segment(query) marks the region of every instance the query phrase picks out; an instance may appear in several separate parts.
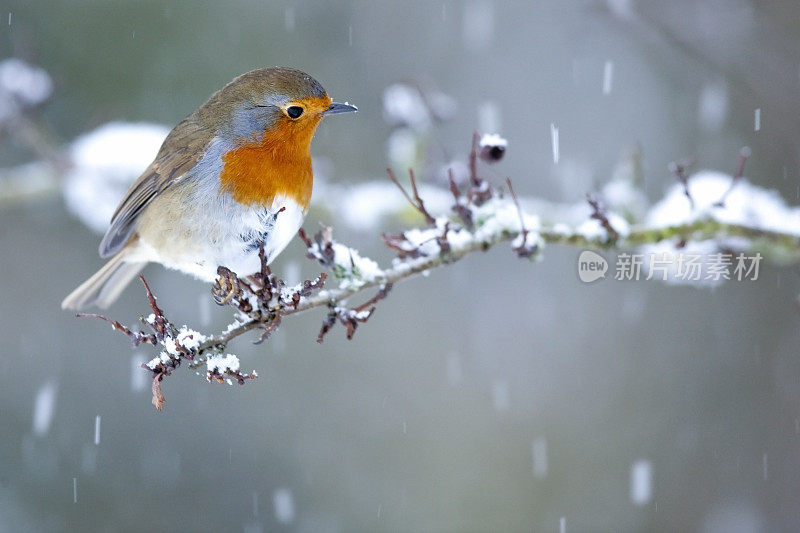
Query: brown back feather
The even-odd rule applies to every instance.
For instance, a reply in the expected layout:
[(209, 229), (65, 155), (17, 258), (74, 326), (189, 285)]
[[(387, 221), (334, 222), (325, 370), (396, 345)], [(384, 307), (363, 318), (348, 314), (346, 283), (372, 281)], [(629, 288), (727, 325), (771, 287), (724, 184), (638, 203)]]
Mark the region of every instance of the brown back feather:
[(114, 214), (110, 226), (99, 247), (100, 257), (107, 257), (115, 254), (128, 242), (135, 226), (135, 222), (139, 214), (155, 196), (176, 182), (200, 160), (213, 133), (198, 122), (195, 113), (185, 119), (172, 130), (163, 143), (155, 159), (130, 188)]

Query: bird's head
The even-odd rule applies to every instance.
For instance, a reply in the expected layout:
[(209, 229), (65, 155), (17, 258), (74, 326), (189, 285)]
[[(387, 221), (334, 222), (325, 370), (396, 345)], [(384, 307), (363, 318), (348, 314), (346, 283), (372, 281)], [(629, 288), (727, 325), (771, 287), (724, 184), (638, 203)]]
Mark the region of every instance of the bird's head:
[(325, 116), (357, 111), (357, 107), (347, 104), (333, 102), (321, 85), (312, 77), (298, 70), (282, 67), (273, 67), (254, 70), (239, 76), (213, 96), (204, 107), (209, 119), (219, 125), (218, 134), (237, 144), (262, 143), (283, 143), (300, 150), (308, 150), (316, 128)]

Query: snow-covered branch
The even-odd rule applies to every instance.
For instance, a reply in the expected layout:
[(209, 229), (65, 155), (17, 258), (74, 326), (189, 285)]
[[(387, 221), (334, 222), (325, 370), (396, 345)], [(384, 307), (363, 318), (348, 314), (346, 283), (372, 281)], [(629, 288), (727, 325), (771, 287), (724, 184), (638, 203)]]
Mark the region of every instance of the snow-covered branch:
[[(451, 177), (448, 189), (432, 194), (436, 201), (426, 201), (425, 190), (410, 171), (408, 191), (390, 170), (391, 182), (402, 191), (396, 194), (418, 213), (422, 225), (394, 235), (382, 235), (384, 243), (397, 257), (384, 267), (334, 239), (331, 228), (324, 228), (312, 236), (300, 231), (309, 259), (315, 260), (324, 271), (317, 278), (289, 287), (273, 274), (262, 258), (261, 272), (244, 278), (224, 267), (218, 269), (219, 278), (210, 292), (218, 304), (235, 308), (235, 319), (223, 332), (213, 335), (174, 325), (165, 317), (149, 287), (145, 286), (152, 313), (141, 320), (147, 331), (136, 331), (106, 317), (91, 315), (108, 321), (136, 344), (144, 342), (163, 347), (159, 355), (144, 365), (153, 375), (153, 404), (161, 410), (165, 401), (159, 383), (185, 361), (194, 370), (205, 365), (207, 381), (243, 383), (258, 376), (255, 371), (242, 374), (238, 357), (226, 351), (229, 341), (251, 331), (261, 332), (257, 343), (266, 340), (288, 316), (318, 308), (328, 310), (316, 339), (320, 342), (337, 323), (345, 326), (347, 338), (352, 338), (358, 326), (367, 321), (395, 284), (410, 277), (459, 260), (474, 252), (485, 252), (504, 243), (520, 258), (538, 259), (547, 245), (565, 245), (583, 249), (606, 250), (639, 250), (654, 249), (757, 252), (773, 260), (797, 262), (800, 258), (800, 208), (790, 207), (774, 192), (754, 186), (740, 176), (703, 171), (689, 178), (683, 174), (660, 202), (650, 207), (642, 206), (643, 196), (627, 178), (612, 181), (596, 194), (587, 195), (586, 202), (547, 210), (548, 223), (525, 209), (537, 203), (517, 197), (510, 179), (504, 188), (492, 186), (479, 174), (477, 160), (491, 162), (497, 153), (486, 149), (476, 136), (473, 142), (468, 180), (460, 186)], [(363, 294), (367, 300), (351, 308), (347, 301)], [(449, 207), (441, 214), (441, 194), (447, 194)], [(559, 218), (571, 222), (554, 222)]]

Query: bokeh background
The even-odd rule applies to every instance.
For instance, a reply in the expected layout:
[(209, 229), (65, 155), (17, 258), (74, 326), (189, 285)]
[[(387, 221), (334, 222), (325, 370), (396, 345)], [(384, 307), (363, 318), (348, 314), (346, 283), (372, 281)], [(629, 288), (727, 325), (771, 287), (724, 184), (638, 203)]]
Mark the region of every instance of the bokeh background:
[[(58, 307), (64, 295), (102, 264), (95, 251), (99, 238), (67, 212), (58, 194), (0, 208), (0, 530), (415, 531), (792, 531), (800, 528), (800, 330), (796, 299), (800, 285), (795, 267), (764, 264), (758, 280), (705, 289), (608, 280), (585, 286), (576, 278), (577, 249), (550, 247), (537, 265), (520, 260), (502, 247), (400, 285), (351, 342), (335, 329), (321, 346), (315, 342), (321, 311), (288, 319), (273, 339), (256, 347), (244, 336), (231, 347), (261, 378), (243, 387), (212, 385), (187, 370), (165, 381), (166, 411), (153, 410), (145, 375), (135, 364), (155, 354), (146, 347), (131, 351), (127, 341), (100, 322), (76, 319)], [(508, 156), (489, 173), (496, 183), (511, 175), (519, 194), (579, 202), (585, 192), (608, 180), (621, 153), (640, 146), (647, 194), (655, 200), (672, 181), (667, 162), (696, 154), (698, 167), (731, 172), (740, 146), (753, 148), (746, 173), (754, 183), (777, 190), (793, 205), (799, 201), (800, 6), (795, 2), (727, 0), (657, 2), (641, 0), (514, 2), (266, 2), (107, 2), (7, 1), (0, 8), (0, 57), (20, 57), (44, 67), (55, 79), (55, 94), (36, 117), (62, 143), (111, 120), (148, 121), (172, 126), (231, 78), (251, 68), (278, 64), (298, 67), (317, 77), (333, 97), (358, 104), (358, 116), (325, 121), (313, 152), (328, 159), (328, 179), (343, 184), (380, 178), (387, 163), (386, 142), (393, 130), (382, 117), (381, 92), (398, 80), (420, 84), (453, 96), (457, 114), (437, 128), (427, 156), (431, 165), (466, 156), (472, 130), (493, 127), (509, 140)], [(225, 326), (230, 313), (211, 304), (207, 286), (158, 266), (144, 271), (171, 319), (209, 332)], [(341, 230), (337, 236), (370, 257), (389, 260), (378, 233)], [(148, 309), (141, 291), (132, 287), (108, 314), (129, 324)], [(11, 167), (37, 157), (5, 131), (0, 139), (0, 167)], [(312, 275), (317, 271), (294, 242), (274, 266)], [(552, 163), (549, 124), (560, 127), (561, 161)], [(313, 229), (318, 219), (337, 226), (336, 213), (314, 214), (305, 225)], [(36, 403), (52, 406), (50, 419), (35, 421)], [(613, 63), (613, 85), (603, 93), (606, 62)], [(754, 131), (754, 110), (761, 109), (761, 128)], [(99, 445), (95, 443), (95, 422), (101, 416)]]

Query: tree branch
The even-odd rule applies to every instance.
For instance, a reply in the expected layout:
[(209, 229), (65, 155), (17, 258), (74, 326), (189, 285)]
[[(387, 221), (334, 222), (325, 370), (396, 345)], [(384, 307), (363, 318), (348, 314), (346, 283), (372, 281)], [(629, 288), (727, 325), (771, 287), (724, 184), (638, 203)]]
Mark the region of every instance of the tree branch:
[[(734, 177), (735, 191), (726, 180), (715, 184), (737, 200), (725, 203), (739, 205), (747, 198), (769, 212), (760, 219), (753, 209), (735, 211), (733, 206), (715, 204), (719, 197), (712, 187), (699, 187), (716, 195), (712, 198), (695, 198), (688, 212), (679, 211), (686, 208), (686, 180), (679, 180), (661, 204), (653, 207), (650, 214), (632, 226), (623, 217), (605, 207), (615, 202), (601, 201), (594, 195), (587, 195), (589, 207), (584, 223), (572, 228), (563, 223), (543, 226), (537, 216), (526, 214), (509, 179), (509, 198), (490, 186), (478, 173), (477, 163), (471, 155), (472, 174), (464, 194), (451, 178), (448, 193), (455, 201), (447, 215), (433, 216), (426, 208), (412, 172), (412, 195), (400, 187), (407, 200), (424, 216), (428, 227), (409, 229), (396, 236), (384, 236), (385, 244), (398, 255), (388, 268), (380, 268), (378, 264), (333, 239), (331, 228), (324, 228), (310, 238), (301, 228), (299, 236), (307, 248), (307, 256), (329, 272), (289, 288), (271, 272), (261, 248), (261, 271), (244, 279), (223, 266), (218, 269), (219, 277), (211, 291), (216, 303), (236, 309), (236, 320), (218, 335), (204, 335), (184, 326), (179, 328), (169, 321), (144, 282), (152, 314), (142, 321), (153, 333), (137, 332), (101, 315), (90, 315), (108, 321), (135, 343), (149, 342), (163, 346), (161, 354), (143, 366), (153, 372), (153, 404), (161, 410), (165, 400), (159, 383), (185, 360), (191, 368), (207, 365), (207, 381), (243, 384), (258, 375), (240, 373), (238, 357), (224, 353), (230, 341), (252, 330), (261, 330), (260, 343), (279, 327), (284, 318), (316, 308), (328, 308), (317, 338), (320, 343), (337, 322), (345, 326), (347, 339), (352, 339), (357, 327), (373, 315), (376, 305), (397, 282), (457, 261), (474, 252), (484, 252), (503, 243), (512, 242), (511, 250), (521, 257), (536, 259), (545, 245), (560, 245), (599, 250), (627, 250), (668, 242), (680, 248), (691, 242), (714, 241), (720, 249), (736, 246), (769, 252), (771, 256), (796, 261), (800, 258), (800, 227), (773, 227), (782, 209), (788, 220), (800, 220), (800, 209), (788, 207), (771, 192), (749, 185), (741, 176)], [(347, 299), (375, 290), (375, 294), (357, 307), (347, 307)], [(652, 220), (660, 209), (679, 219), (665, 223)], [(390, 170), (389, 177), (400, 186)]]
[[(654, 244), (673, 239), (697, 241), (738, 237), (763, 241), (782, 249), (800, 259), (800, 236), (765, 230), (738, 224), (726, 224), (711, 220), (701, 220), (690, 223), (659, 228), (641, 228), (632, 230), (627, 237), (619, 239), (613, 249), (631, 249), (646, 244)], [(451, 250), (447, 256), (439, 255), (418, 258), (412, 261), (404, 262), (384, 271), (382, 276), (357, 287), (328, 290), (302, 300), (297, 307), (283, 311), (280, 316), (287, 316), (331, 305), (373, 288), (396, 283), (440, 266), (453, 263), (473, 252), (484, 252), (498, 244), (512, 241), (520, 236), (520, 232), (496, 234), (489, 239), (472, 241), (468, 245)], [(578, 233), (565, 234), (551, 229), (539, 229), (538, 234), (546, 244), (561, 245), (594, 250), (611, 249), (605, 238), (591, 237)], [(209, 349), (216, 344), (224, 344), (236, 337), (258, 327), (258, 321), (248, 321), (209, 341), (202, 346)]]

